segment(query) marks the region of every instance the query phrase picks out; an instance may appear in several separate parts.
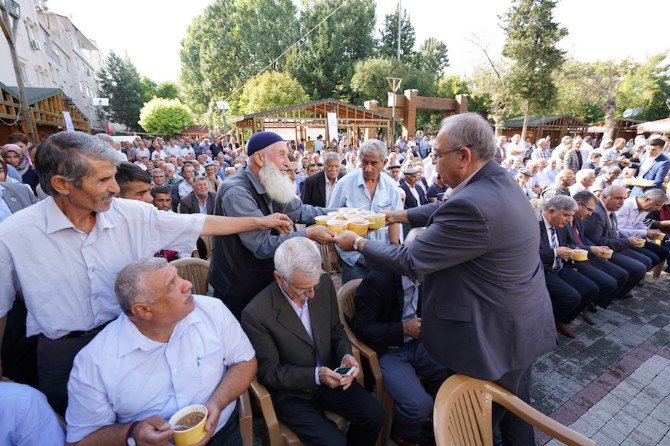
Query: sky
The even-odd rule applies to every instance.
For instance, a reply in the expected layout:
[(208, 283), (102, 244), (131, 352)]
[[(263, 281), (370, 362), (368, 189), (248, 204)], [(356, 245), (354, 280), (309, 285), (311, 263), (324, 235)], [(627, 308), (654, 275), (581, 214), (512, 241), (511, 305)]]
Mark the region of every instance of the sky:
[[(51, 11), (71, 17), (75, 25), (88, 37), (96, 41), (105, 54), (111, 50), (128, 55), (141, 73), (156, 81), (178, 80), (180, 40), (185, 36), (188, 25), (213, 0), (191, 0), (184, 2), (169, 0), (117, 0), (113, 2), (98, 0), (48, 0), (47, 5)], [(639, 0), (624, 5), (610, 0), (559, 0), (553, 17), (570, 32), (559, 44), (572, 57), (581, 61), (632, 58), (642, 60), (651, 55), (670, 50), (670, 36), (667, 25), (663, 20), (670, 16), (670, 0)], [(485, 62), (482, 50), (471, 41), (478, 41), (494, 55), (500, 54), (506, 36), (499, 26), (500, 17), (510, 6), (509, 0), (473, 0), (459, 1), (437, 0), (404, 0), (401, 5), (408, 13), (415, 29), (417, 46), (428, 37), (434, 37), (446, 43), (450, 62), (446, 72), (450, 74), (468, 75), (475, 66)], [(377, 30), (381, 27), (385, 15), (397, 8), (398, 0), (377, 0)], [(648, 23), (658, 16), (658, 24)]]

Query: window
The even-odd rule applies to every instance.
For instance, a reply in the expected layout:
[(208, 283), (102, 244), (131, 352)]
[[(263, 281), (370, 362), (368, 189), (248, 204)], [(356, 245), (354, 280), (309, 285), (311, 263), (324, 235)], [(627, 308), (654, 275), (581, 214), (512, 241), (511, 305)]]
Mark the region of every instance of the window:
[(19, 62), (19, 69), (21, 76), (22, 79), (25, 84), (29, 84), (29, 80), (27, 74), (27, 67), (25, 63), (21, 62)]

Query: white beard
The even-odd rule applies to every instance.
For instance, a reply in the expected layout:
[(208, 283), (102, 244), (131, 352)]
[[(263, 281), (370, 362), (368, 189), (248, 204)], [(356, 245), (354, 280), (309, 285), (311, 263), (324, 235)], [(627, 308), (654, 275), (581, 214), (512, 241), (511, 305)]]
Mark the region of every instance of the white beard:
[(295, 189), (295, 185), (291, 182), (290, 178), (286, 175), (270, 161), (266, 157), (264, 166), (259, 170), (259, 180), (266, 190), (267, 195), (273, 200), (281, 204), (287, 204), (296, 198)]

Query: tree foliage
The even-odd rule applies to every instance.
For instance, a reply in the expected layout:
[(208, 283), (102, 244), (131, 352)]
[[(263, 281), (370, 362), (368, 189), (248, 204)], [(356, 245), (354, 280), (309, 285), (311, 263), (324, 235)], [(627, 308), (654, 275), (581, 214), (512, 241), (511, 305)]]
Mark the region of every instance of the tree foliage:
[(156, 82), (146, 76), (142, 76), (140, 80), (140, 85), (142, 105), (146, 103), (155, 97), (155, 91), (157, 86)]
[(244, 82), (272, 63), (287, 48), (297, 39), (298, 26), (295, 6), (291, 0), (216, 0), (204, 10), (202, 14), (194, 19), (188, 29), (186, 37), (182, 40), (180, 54), (181, 63), (180, 82), (182, 95), (187, 104), (198, 113), (205, 113), (213, 100), (226, 98), (242, 86)]
[[(307, 36), (286, 61), (286, 68), (303, 86), (308, 94), (315, 99), (334, 97), (349, 100), (355, 99), (351, 95), (350, 81), (354, 73), (355, 63), (368, 57), (373, 53), (374, 47), (373, 35), (375, 19), (375, 0), (351, 0), (338, 10)], [(333, 11), (342, 4), (341, 0), (306, 0), (300, 19), (300, 35), (304, 35), (323, 20)]]
[[(378, 52), (380, 56), (397, 59), (398, 53), (398, 8), (393, 12), (386, 15), (383, 28), (379, 30), (380, 34), (380, 38), (378, 44)], [(415, 31), (406, 10), (403, 10), (401, 22), (400, 49), (400, 60), (407, 62), (411, 61), (414, 55)]]
[(183, 130), (185, 126), (193, 125), (193, 118), (187, 107), (182, 104), (179, 100), (171, 99), (155, 98), (146, 103), (142, 109), (140, 115), (140, 125), (149, 132), (164, 135), (173, 135), (180, 134)]
[(387, 93), (391, 90), (385, 77), (398, 77), (403, 79), (399, 92), (400, 95), (405, 89), (418, 89), (421, 96), (431, 96), (435, 94), (435, 79), (431, 74), (419, 70), (407, 63), (399, 62), (395, 59), (374, 57), (357, 63), (355, 69), (355, 73), (351, 80), (351, 88), (361, 99), (366, 100), (376, 99), (385, 107), (387, 102)]
[(287, 73), (273, 71), (263, 73), (253, 78), (246, 82), (239, 98), (231, 111), (233, 115), (240, 114), (247, 114), (275, 108), (293, 105), (308, 101), (309, 97), (299, 83)]
[(109, 98), (110, 104), (108, 110), (112, 121), (123, 125), (132, 130), (139, 130), (138, 121), (141, 108), (143, 104), (141, 82), (137, 69), (128, 57), (122, 58), (112, 50), (107, 58), (104, 64), (97, 74), (101, 93), (103, 97)]
[[(509, 84), (513, 92), (526, 102), (525, 113), (527, 118), (532, 105), (539, 111), (547, 110), (555, 99), (556, 88), (551, 74), (564, 63), (564, 52), (557, 47), (558, 42), (567, 34), (567, 30), (553, 21), (552, 12), (556, 5), (556, 0), (513, 0), (511, 7), (503, 17), (503, 28), (507, 33), (507, 38), (503, 48), (503, 55), (512, 59), (514, 63), (509, 76)], [(526, 120), (525, 120), (521, 138), (525, 138)]]
[(155, 96), (159, 98), (170, 99), (177, 99), (179, 95), (179, 88), (177, 84), (173, 82), (169, 81), (165, 81), (158, 84), (155, 89)]
[(448, 51), (445, 43), (433, 37), (428, 37), (422, 44), (414, 56), (414, 64), (418, 69), (432, 73), (433, 73), (437, 76), (441, 76), (445, 68), (449, 66)]

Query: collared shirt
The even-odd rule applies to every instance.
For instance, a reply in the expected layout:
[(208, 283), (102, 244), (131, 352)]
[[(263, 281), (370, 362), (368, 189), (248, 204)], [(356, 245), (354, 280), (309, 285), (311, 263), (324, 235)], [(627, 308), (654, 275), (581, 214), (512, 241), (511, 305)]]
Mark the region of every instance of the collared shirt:
[(554, 261), (552, 265), (553, 269), (559, 269), (562, 265), (562, 260), (558, 257), (557, 253), (557, 249), (560, 245), (559, 244), (558, 237), (555, 230), (549, 223), (543, 215), (542, 217), (544, 221), (545, 229), (547, 237), (551, 247), (554, 252)]
[(0, 439), (3, 445), (25, 445), (62, 446), (65, 442), (65, 436), (57, 417), (49, 405), (44, 395), (38, 391), (26, 385), (10, 382), (0, 382)]
[(644, 224), (644, 220), (649, 213), (638, 208), (636, 197), (630, 197), (625, 200), (623, 205), (616, 213), (620, 235), (626, 237), (636, 236), (645, 238), (649, 228)]
[[(405, 322), (414, 318), (418, 307), (419, 287), (421, 283), (421, 280), (413, 280), (406, 276), (402, 276), (402, 282), (404, 297), (403, 306), (402, 321)], [(406, 335), (404, 337), (404, 342), (408, 342), (414, 339), (410, 336)]]
[[(17, 291), (22, 290), (27, 306), (27, 336), (41, 333), (54, 340), (72, 331), (87, 331), (117, 317), (121, 311), (114, 292), (114, 283), (119, 272), (132, 261), (152, 256), (162, 249), (184, 252), (191, 251), (201, 231), (206, 216), (199, 214), (188, 215), (160, 211), (152, 205), (133, 200), (113, 199), (109, 210), (97, 214), (94, 228), (87, 234), (78, 230), (59, 208), (51, 196), (6, 219), (0, 226), (0, 317), (5, 315), (11, 307)], [(23, 236), (15, 237), (19, 233)]]
[[(360, 208), (377, 212), (384, 210), (402, 210), (403, 207), (397, 187), (391, 176), (380, 173), (374, 196), (372, 199), (366, 186), (361, 168), (356, 170), (342, 177), (337, 184), (330, 201), (330, 206), (334, 208), (344, 207), (353, 208)], [(387, 226), (369, 233), (368, 239), (390, 243)], [(336, 249), (345, 263), (353, 266), (362, 255), (356, 251), (346, 252)]]
[(538, 158), (550, 159), (552, 155), (552, 150), (548, 148), (549, 149), (544, 149), (540, 147), (539, 147), (535, 149), (534, 149), (531, 154), (531, 159), (540, 159)]
[(199, 200), (201, 199), (197, 199), (199, 208), (199, 212), (202, 214), (207, 214), (207, 199), (206, 197), (204, 203)]
[(420, 205), (420, 197), (418, 192), (415, 186), (417, 185), (411, 186), (408, 183), (407, 185), (411, 194), (412, 194), (416, 201), (417, 205)]
[(639, 168), (638, 174), (638, 178), (643, 178), (643, 177), (651, 168), (656, 160), (656, 159), (660, 153), (655, 157), (653, 157), (647, 156), (641, 164)]
[(180, 197), (181, 198), (182, 198), (190, 194), (194, 190), (192, 185), (185, 180), (179, 184), (178, 187), (178, 193)]
[(476, 170), (457, 186), (451, 190), (451, 192), (447, 195), (451, 198), (467, 186), (471, 180), (481, 169), (481, 167)]
[(0, 223), (2, 222), (11, 215), (12, 215), (12, 212), (7, 204), (4, 199), (4, 194), (6, 190), (0, 184)]
[[(325, 215), (329, 209), (310, 206), (302, 203), (298, 196), (286, 205), (279, 205), (271, 200), (266, 194), (266, 190), (258, 178), (254, 175), (248, 165), (244, 171), (258, 194), (262, 195), (270, 211), (283, 213), (296, 223), (313, 224), (316, 215)], [(257, 259), (269, 259), (273, 257), (276, 249), (283, 241), (293, 237), (307, 237), (304, 230), (278, 235), (272, 235), (270, 230), (260, 230), (256, 231), (250, 231), (238, 234), (245, 247), (254, 254)], [(221, 203), (223, 215), (237, 217), (242, 216), (249, 217), (254, 216), (259, 217), (263, 215), (250, 191), (242, 187), (232, 187), (227, 189), (221, 198)]]
[[(106, 425), (143, 420), (155, 414), (167, 420), (181, 408), (194, 404), (205, 404), (229, 368), (237, 363), (251, 360), (255, 355), (252, 345), (237, 321), (221, 301), (212, 297), (194, 295), (195, 309), (177, 323), (167, 343), (157, 342), (143, 335), (125, 313), (111, 323), (77, 354), (68, 384), (67, 442), (77, 442)], [(222, 410), (216, 430), (222, 429), (237, 404), (234, 400)]]
[(327, 206), (330, 201), (330, 199), (332, 195), (333, 189), (334, 191), (336, 184), (337, 186), (338, 179), (336, 178), (332, 184), (326, 176), (325, 180), (325, 184), (326, 200), (325, 202)]

